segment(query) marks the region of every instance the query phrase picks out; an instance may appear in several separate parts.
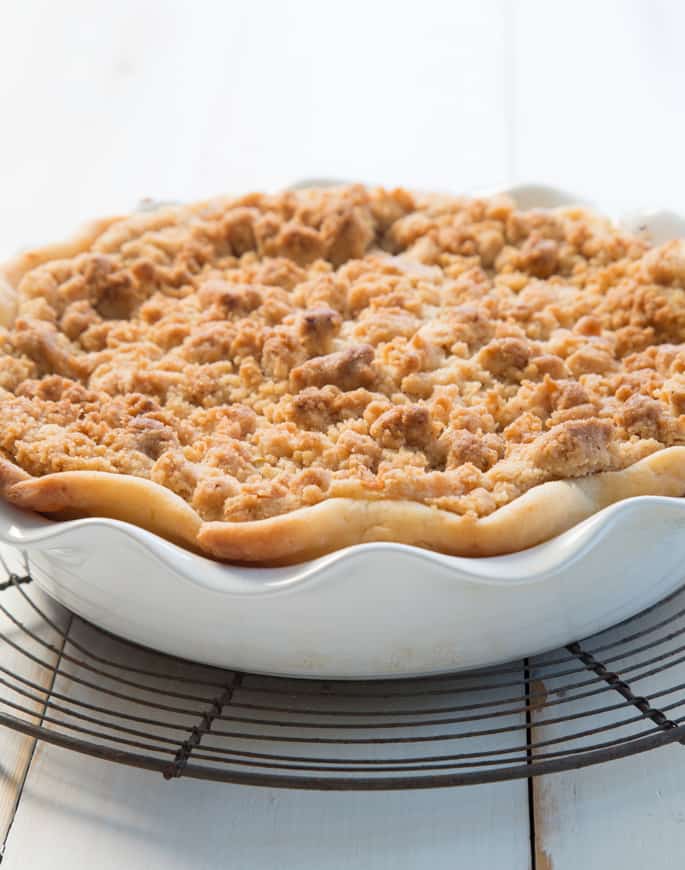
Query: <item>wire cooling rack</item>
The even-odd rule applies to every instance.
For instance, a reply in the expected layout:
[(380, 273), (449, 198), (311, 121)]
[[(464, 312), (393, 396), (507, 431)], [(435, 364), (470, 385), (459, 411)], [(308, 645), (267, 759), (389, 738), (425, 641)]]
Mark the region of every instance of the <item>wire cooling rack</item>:
[(103, 632), (52, 602), (33, 581), (28, 560), (15, 567), (0, 558), (8, 576), (0, 585), (0, 724), (38, 739), (96, 757), (157, 772), (169, 779), (189, 777), (265, 786), (334, 790), (369, 790), (444, 787), (519, 778), (577, 768), (641, 752), (685, 738), (685, 590), (610, 631), (549, 654), (482, 671), (419, 679), (371, 681), (314, 681), (266, 677), (208, 667), (159, 654)]

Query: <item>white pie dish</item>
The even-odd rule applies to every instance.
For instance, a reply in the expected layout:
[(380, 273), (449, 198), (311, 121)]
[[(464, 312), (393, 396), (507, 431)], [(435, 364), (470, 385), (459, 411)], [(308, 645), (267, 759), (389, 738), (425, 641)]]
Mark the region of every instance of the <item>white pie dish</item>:
[[(685, 556), (685, 500), (644, 496), (615, 503), (552, 541), (514, 555), (474, 559), (447, 556), (400, 544), (367, 542), (303, 564), (271, 569), (225, 565), (186, 551), (145, 530), (123, 522), (101, 518), (56, 522), (0, 502), (0, 539), (25, 551), (35, 580), (51, 595), (81, 616), (115, 633), (165, 652), (224, 667), (295, 676), (342, 678), (417, 675), (485, 666), (550, 649), (595, 632), (631, 616), (677, 589), (683, 578), (679, 567)], [(658, 241), (685, 234), (685, 221), (673, 214), (641, 212), (624, 221), (634, 228), (646, 225)], [(551, 188), (527, 186), (510, 190), (524, 207), (560, 205), (578, 200)]]

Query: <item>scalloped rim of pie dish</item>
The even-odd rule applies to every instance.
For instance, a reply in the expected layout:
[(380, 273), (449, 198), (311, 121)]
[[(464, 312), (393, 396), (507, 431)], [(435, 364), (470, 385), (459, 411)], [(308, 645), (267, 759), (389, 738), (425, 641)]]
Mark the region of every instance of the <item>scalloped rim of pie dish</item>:
[[(252, 521), (204, 521), (187, 502), (160, 484), (131, 475), (94, 471), (68, 471), (34, 477), (0, 454), (0, 496), (16, 506), (63, 519), (90, 516), (106, 517), (134, 524), (186, 548), (225, 561), (268, 565), (298, 563), (354, 544), (381, 541), (412, 545), (456, 556), (495, 556), (521, 551), (560, 534), (615, 502), (642, 495), (679, 497), (685, 495), (685, 445), (661, 449), (625, 469), (540, 484), (483, 518), (472, 518), (408, 500), (333, 498), (271, 518)], [(101, 234), (124, 216), (102, 219), (86, 225), (71, 240), (30, 250), (0, 265), (0, 325), (9, 326), (15, 320), (17, 288), (25, 272), (48, 261), (84, 253)], [(179, 214), (203, 208), (204, 202), (191, 206), (165, 207), (162, 211)]]

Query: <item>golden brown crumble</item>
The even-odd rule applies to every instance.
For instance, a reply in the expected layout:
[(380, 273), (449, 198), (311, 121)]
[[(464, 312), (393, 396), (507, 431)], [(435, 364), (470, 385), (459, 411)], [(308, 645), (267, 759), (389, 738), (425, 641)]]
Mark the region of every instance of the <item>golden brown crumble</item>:
[(84, 254), (36, 267), (23, 276), (18, 316), (11, 330), (0, 331), (0, 451), (32, 475), (88, 469), (137, 475), (160, 483), (186, 499), (205, 520), (243, 521), (270, 517), (333, 497), (409, 499), (469, 516), (485, 516), (539, 483), (622, 468), (663, 447), (685, 442), (685, 245), (677, 241), (657, 248), (580, 209), (519, 212), (509, 199), (473, 200), (353, 187), (260, 195), (131, 217), (114, 222)]

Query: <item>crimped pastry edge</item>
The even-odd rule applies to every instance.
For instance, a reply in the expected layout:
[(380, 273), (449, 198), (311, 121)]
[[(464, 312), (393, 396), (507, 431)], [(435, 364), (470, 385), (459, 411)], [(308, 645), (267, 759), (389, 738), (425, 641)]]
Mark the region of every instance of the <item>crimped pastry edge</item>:
[(102, 516), (133, 523), (187, 548), (224, 561), (259, 564), (286, 564), (304, 561), (355, 544), (376, 541), (403, 543), (457, 556), (493, 556), (516, 552), (547, 541), (615, 502), (638, 496), (682, 496), (685, 492), (685, 446), (664, 448), (621, 471), (605, 472), (578, 479), (548, 482), (537, 486), (482, 519), (464, 516), (410, 501), (370, 500), (335, 498), (268, 519), (244, 522), (203, 522), (193, 508), (175, 494), (155, 482), (132, 476), (93, 471), (69, 471), (34, 478), (6, 459), (0, 459), (0, 495), (17, 506), (57, 517)]

